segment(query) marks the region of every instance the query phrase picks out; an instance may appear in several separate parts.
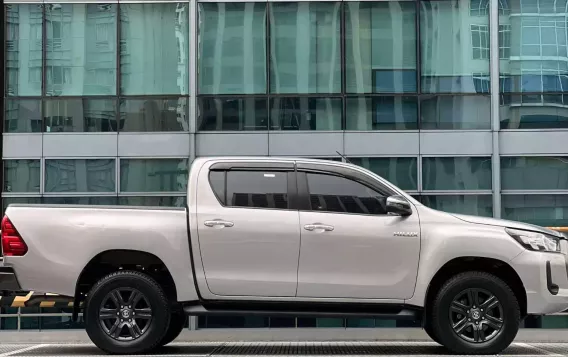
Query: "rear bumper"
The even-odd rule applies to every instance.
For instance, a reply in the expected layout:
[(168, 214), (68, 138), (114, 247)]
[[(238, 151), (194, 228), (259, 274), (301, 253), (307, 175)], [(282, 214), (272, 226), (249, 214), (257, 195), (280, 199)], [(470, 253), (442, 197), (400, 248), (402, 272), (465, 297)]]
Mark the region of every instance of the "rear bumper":
[(13, 269), (9, 267), (0, 267), (0, 291), (5, 291), (12, 292), (21, 291), (21, 288), (15, 273)]
[(568, 258), (565, 254), (536, 252), (527, 250), (512, 260), (512, 265), (519, 275), (523, 283), (527, 297), (527, 313), (530, 314), (540, 315), (556, 313), (568, 309)]

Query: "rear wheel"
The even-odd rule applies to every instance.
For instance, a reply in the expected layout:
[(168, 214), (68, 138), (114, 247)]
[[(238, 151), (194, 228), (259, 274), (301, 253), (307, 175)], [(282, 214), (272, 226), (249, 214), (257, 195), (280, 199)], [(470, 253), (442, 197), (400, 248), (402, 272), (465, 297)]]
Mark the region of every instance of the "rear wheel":
[(454, 353), (463, 354), (498, 354), (511, 344), (518, 331), (520, 323), (520, 309), (518, 301), (511, 288), (502, 280), (494, 275), (483, 272), (466, 272), (457, 275), (444, 284), (434, 300), (431, 317), (433, 334), (439, 338), (441, 344)]
[(424, 325), (424, 329), (425, 331), (432, 340), (437, 343), (440, 344), (439, 338), (434, 334), (433, 329), (431, 325), (427, 320)]
[(133, 271), (119, 271), (106, 276), (97, 283), (88, 295), (86, 302), (86, 331), (95, 345), (107, 353), (116, 354), (134, 354), (147, 352), (158, 346), (167, 332), (170, 321), (170, 305), (162, 288), (155, 280), (144, 274)]

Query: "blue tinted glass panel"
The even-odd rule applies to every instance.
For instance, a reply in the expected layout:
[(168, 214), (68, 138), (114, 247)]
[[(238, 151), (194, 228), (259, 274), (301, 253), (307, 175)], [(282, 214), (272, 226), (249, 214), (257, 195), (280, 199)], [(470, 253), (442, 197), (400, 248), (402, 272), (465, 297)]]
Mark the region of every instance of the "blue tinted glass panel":
[(120, 164), (120, 192), (186, 192), (188, 176), (188, 159), (121, 159)]
[(271, 128), (275, 130), (341, 130), (342, 114), (342, 98), (322, 98), (300, 97), (280, 97), (270, 99), (270, 108)]
[(502, 195), (502, 218), (510, 220), (519, 221), (544, 226), (558, 227), (559, 226), (565, 226), (568, 219), (568, 195)]
[(188, 98), (183, 97), (181, 98), (153, 99), (154, 98), (136, 99), (122, 99), (120, 102), (120, 120), (119, 131), (124, 132), (146, 132), (189, 131)]
[(271, 54), (270, 81), (272, 93), (341, 93), (340, 23), (340, 2), (273, 2), (270, 7), (270, 48)]
[[(426, 93), (476, 93), (477, 89), (474, 83), (474, 73), (489, 73), (489, 58), (472, 59), (473, 54), (464, 52), (464, 44), (471, 44), (471, 31), (464, 31), (463, 24), (464, 3), (458, 0), (438, 1), (420, 1), (420, 14), (421, 18), (420, 39), (422, 59), (421, 63), (422, 85), (422, 91)], [(476, 18), (477, 23), (488, 23), (488, 13)]]
[(492, 187), (491, 162), (491, 157), (438, 157), (436, 158), (424, 157), (422, 163), (423, 168), (422, 177), (424, 190), (490, 190)]
[(42, 198), (42, 203), (49, 204), (53, 204), (84, 205), (117, 205), (117, 196), (106, 196), (104, 197), (46, 197)]
[(384, 96), (379, 97), (361, 97), (355, 98), (351, 97), (346, 99), (346, 130), (393, 130), (414, 129), (418, 129), (418, 106), (416, 97), (396, 96), (397, 97)]
[(228, 98), (224, 97), (214, 98), (207, 98), (201, 97), (197, 98), (198, 112), (197, 129), (200, 131), (215, 131), (268, 130), (268, 98)]
[(186, 204), (186, 196), (148, 196), (144, 197), (138, 196), (130, 196), (128, 197), (119, 197), (118, 202), (120, 205), (137, 206), (154, 206), (177, 207), (184, 207)]
[(41, 170), (40, 169), (41, 165), (40, 160), (28, 160), (23, 159), (19, 160), (4, 160), (4, 171), (3, 175), (4, 179), (3, 193), (24, 192), (39, 192), (40, 190)]
[(51, 96), (68, 95), (111, 95), (116, 94), (116, 78), (117, 4), (46, 4), (46, 94)]
[(421, 202), (425, 205), (431, 208), (447, 212), (480, 216), (491, 217), (493, 216), (493, 204), (491, 195), (439, 195), (435, 196), (431, 195), (423, 195), (421, 198)]
[(391, 93), (416, 92), (417, 87), (416, 56), (416, 5), (412, 2), (384, 1), (386, 2), (345, 2), (345, 9), (346, 87), (347, 93)]
[(198, 64), (199, 68), (198, 89), (200, 94), (243, 94), (266, 93), (267, 89), (266, 58), (266, 3), (256, 2), (244, 3), (238, 2), (199, 2), (198, 6), (199, 18), (199, 37)]
[(501, 129), (530, 129), (553, 128), (568, 128), (568, 113), (563, 107), (568, 104), (568, 95), (564, 94), (540, 94), (536, 95), (502, 95), (501, 100), (501, 109), (500, 113)]
[(121, 93), (131, 95), (156, 94), (189, 94), (189, 29), (188, 25), (189, 13), (189, 3), (162, 3), (137, 4), (125, 3), (120, 5), (120, 26), (121, 30), (120, 53), (121, 79)]
[(22, 133), (41, 132), (42, 128), (41, 101), (38, 99), (6, 99), (5, 104), (4, 131), (6, 133)]
[(45, 192), (115, 192), (115, 159), (47, 159), (45, 163), (46, 176), (45, 180)]
[(112, 99), (61, 99), (45, 100), (43, 114), (45, 122), (45, 132), (109, 132), (116, 131), (116, 100)]
[(491, 129), (490, 103), (490, 96), (423, 96), (421, 102), (421, 129)]
[(361, 166), (373, 172), (402, 189), (407, 190), (417, 190), (417, 159), (410, 157), (400, 157), (398, 158), (350, 158), (349, 160), (353, 163)]
[(6, 36), (5, 83), (7, 96), (37, 96), (41, 95), (42, 83), (42, 24), (43, 10), (41, 4), (23, 4), (19, 5), (11, 4), (5, 7), (6, 23), (5, 21)]
[(501, 185), (503, 190), (546, 190), (561, 190), (568, 189), (568, 157), (501, 157)]

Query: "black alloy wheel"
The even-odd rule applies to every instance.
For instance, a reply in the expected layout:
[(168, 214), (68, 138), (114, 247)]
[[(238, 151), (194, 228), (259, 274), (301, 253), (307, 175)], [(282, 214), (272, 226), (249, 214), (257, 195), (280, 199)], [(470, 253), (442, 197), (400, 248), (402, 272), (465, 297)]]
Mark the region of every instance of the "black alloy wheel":
[(142, 336), (148, 329), (152, 321), (153, 313), (148, 299), (143, 293), (136, 289), (132, 288), (118, 288), (108, 293), (102, 300), (101, 306), (99, 310), (99, 321), (104, 332), (110, 337), (119, 341), (129, 341), (134, 340)]
[(503, 310), (501, 302), (497, 299), (495, 295), (484, 289), (466, 289), (455, 296), (451, 304), (449, 314), (453, 331), (461, 338), (471, 343), (480, 343), (492, 340), (497, 337), (502, 330), (503, 324)]

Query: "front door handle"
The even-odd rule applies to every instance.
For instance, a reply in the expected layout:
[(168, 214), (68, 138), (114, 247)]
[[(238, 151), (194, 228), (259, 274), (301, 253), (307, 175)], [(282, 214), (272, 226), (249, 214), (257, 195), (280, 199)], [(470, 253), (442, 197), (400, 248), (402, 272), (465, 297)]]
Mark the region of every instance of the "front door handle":
[(317, 231), (321, 232), (328, 231), (333, 231), (334, 229), (334, 227), (329, 225), (314, 223), (315, 224), (310, 224), (304, 225), (304, 229), (310, 231)]
[(225, 221), (217, 219), (218, 220), (209, 220), (204, 222), (204, 225), (208, 227), (218, 228), (218, 229), (226, 227), (233, 227), (234, 225), (234, 223), (233, 222)]

